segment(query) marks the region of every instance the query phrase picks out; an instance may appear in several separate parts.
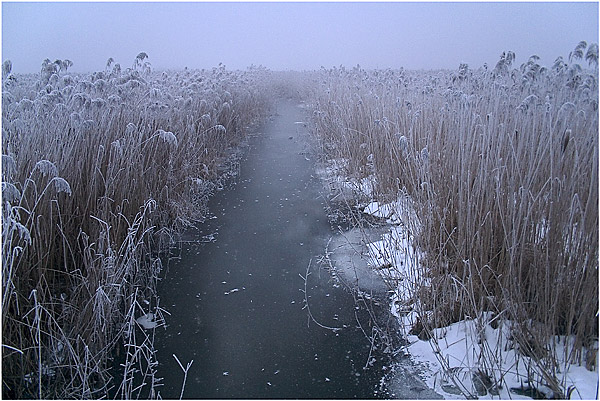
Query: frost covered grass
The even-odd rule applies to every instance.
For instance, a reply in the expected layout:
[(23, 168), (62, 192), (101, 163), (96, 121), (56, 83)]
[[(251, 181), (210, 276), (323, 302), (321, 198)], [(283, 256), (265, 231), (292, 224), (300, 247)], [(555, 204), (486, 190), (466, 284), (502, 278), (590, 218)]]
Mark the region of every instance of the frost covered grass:
[[(335, 68), (321, 71), (314, 103), (314, 130), (324, 154), (348, 178), (343, 185), (367, 188), (373, 205), (363, 199), (361, 206), (396, 226), (382, 243), (371, 245), (372, 261), (398, 283), (397, 300), (403, 316), (412, 315), (407, 331), (439, 348), (438, 330), (461, 322), (478, 321), (479, 326), (504, 327), (505, 340), (513, 344), (511, 349), (489, 346), (497, 336), (467, 340), (481, 348), (476, 357), (460, 367), (469, 370), (467, 386), (455, 383), (465, 397), (483, 392), (472, 381), (473, 373), (505, 389), (515, 383), (507, 380), (505, 360), (513, 358), (527, 368), (518, 372), (522, 385), (547, 390), (557, 397), (576, 396), (580, 388), (564, 374), (581, 366), (597, 373), (598, 323), (598, 83), (597, 45), (581, 42), (566, 61), (559, 57), (550, 69), (539, 65), (536, 55), (517, 68), (513, 68), (514, 54), (506, 51), (493, 69), (486, 66), (473, 70), (463, 63), (457, 71), (421, 72)], [(446, 374), (458, 366), (444, 362), (445, 355), (436, 354)], [(584, 56), (590, 69), (581, 66)]]
[[(2, 98), (2, 264), (3, 396), (11, 398), (99, 398), (111, 392), (121, 397), (156, 396), (158, 380), (154, 375), (156, 363), (152, 346), (153, 330), (163, 319), (154, 288), (162, 266), (156, 253), (168, 245), (174, 232), (202, 219), (207, 196), (218, 186), (229, 149), (243, 141), (248, 126), (259, 121), (269, 110), (267, 71), (259, 67), (235, 72), (220, 66), (211, 70), (152, 73), (146, 53), (139, 53), (131, 68), (123, 69), (110, 58), (104, 70), (87, 75), (68, 74), (70, 60), (44, 61), (39, 76), (12, 74), (10, 61), (3, 63)], [(121, 365), (122, 383), (111, 381), (114, 350)]]

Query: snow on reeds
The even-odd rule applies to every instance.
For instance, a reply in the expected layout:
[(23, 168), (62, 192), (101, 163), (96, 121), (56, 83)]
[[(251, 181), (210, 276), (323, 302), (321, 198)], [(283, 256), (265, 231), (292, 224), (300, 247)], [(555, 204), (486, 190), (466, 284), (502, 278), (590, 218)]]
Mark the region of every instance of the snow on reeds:
[[(202, 218), (204, 202), (222, 173), (218, 168), (227, 155), (226, 151), (244, 139), (247, 127), (261, 119), (269, 109), (264, 68), (253, 68), (243, 72), (227, 71), (223, 65), (211, 70), (152, 73), (145, 53), (138, 54), (132, 68), (123, 69), (110, 58), (104, 71), (86, 75), (69, 74), (70, 60), (44, 61), (40, 74), (31, 76), (12, 74), (9, 60), (3, 63), (2, 98), (2, 274), (3, 394), (13, 397), (91, 398), (105, 396), (110, 386), (118, 389), (119, 398), (154, 395), (156, 382), (151, 337), (139, 324), (139, 316), (161, 316), (154, 290), (161, 266), (156, 253), (169, 237), (169, 233)], [(110, 382), (113, 350), (122, 349), (123, 383)], [(140, 386), (144, 378), (151, 379), (150, 386)]]
[[(504, 53), (494, 68), (484, 67), (473, 70), (463, 63), (457, 72), (443, 71), (423, 72), (334, 68), (320, 71), (319, 88), (314, 99), (314, 130), (328, 159), (344, 162), (346, 176), (357, 182), (367, 178), (376, 185), (372, 200), (385, 204), (396, 202), (400, 193), (409, 196), (419, 224), (405, 224), (405, 238), (413, 238), (417, 270), (406, 281), (422, 283), (413, 292), (410, 308), (419, 319), (408, 330), (427, 340), (440, 328), (463, 320), (488, 318), (487, 323), (497, 325), (510, 322), (510, 337), (520, 356), (531, 361), (523, 382), (550, 389), (559, 398), (574, 392), (562, 374), (572, 363), (596, 369), (598, 338), (598, 86), (597, 45), (590, 45), (585, 58), (591, 70), (578, 65), (588, 44), (581, 43), (566, 63), (560, 56), (551, 68), (540, 66), (536, 55), (518, 68), (513, 68), (514, 53)], [(503, 384), (502, 348), (497, 355), (481, 352), (475, 366), (487, 380)], [(390, 257), (391, 268), (406, 276), (412, 274)], [(462, 388), (464, 396), (474, 395), (475, 389)], [(472, 342), (486, 348), (485, 338)]]

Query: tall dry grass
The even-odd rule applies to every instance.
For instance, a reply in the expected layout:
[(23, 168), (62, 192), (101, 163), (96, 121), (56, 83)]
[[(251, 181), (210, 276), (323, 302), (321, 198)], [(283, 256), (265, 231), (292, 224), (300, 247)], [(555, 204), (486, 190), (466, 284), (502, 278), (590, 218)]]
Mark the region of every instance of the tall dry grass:
[[(157, 252), (169, 245), (172, 233), (203, 218), (206, 200), (223, 176), (222, 166), (230, 149), (244, 139), (248, 126), (262, 119), (270, 108), (266, 69), (255, 68), (244, 71), (227, 71), (223, 65), (211, 70), (153, 73), (145, 53), (138, 54), (132, 68), (123, 69), (110, 58), (104, 71), (74, 76), (67, 71), (72, 62), (44, 60), (39, 76), (12, 75), (10, 61), (3, 64), (2, 99), (2, 259), (3, 395), (10, 398), (95, 398), (112, 394), (122, 398), (158, 395), (151, 331), (142, 329), (135, 319), (149, 312), (161, 315), (154, 288), (162, 267)], [(115, 350), (119, 350), (121, 383), (112, 379)]]
[[(521, 353), (534, 359), (532, 382), (542, 382), (560, 396), (565, 396), (569, 389), (558, 373), (568, 368), (558, 361), (595, 364), (598, 335), (598, 91), (597, 45), (590, 45), (585, 56), (591, 70), (580, 65), (587, 44), (582, 43), (566, 63), (560, 56), (551, 68), (540, 66), (536, 55), (515, 69), (513, 52), (504, 53), (494, 69), (485, 66), (474, 71), (464, 64), (456, 71), (421, 72), (335, 68), (321, 71), (314, 113), (315, 132), (328, 159), (346, 159), (347, 174), (354, 178), (375, 177), (378, 201), (393, 201), (401, 190), (409, 194), (417, 208), (420, 230), (412, 232), (425, 256), (418, 262), (429, 279), (420, 291), (419, 307), (426, 330), (468, 318), (495, 316), (495, 322), (510, 321), (513, 325), (512, 335)], [(498, 367), (498, 360), (489, 355), (483, 366)], [(571, 339), (565, 347), (557, 347), (562, 335)]]

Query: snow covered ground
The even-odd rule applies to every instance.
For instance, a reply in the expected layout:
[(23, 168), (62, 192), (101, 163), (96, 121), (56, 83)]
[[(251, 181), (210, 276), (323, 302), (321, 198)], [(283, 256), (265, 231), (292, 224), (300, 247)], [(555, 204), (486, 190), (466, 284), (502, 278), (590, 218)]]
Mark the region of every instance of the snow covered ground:
[[(396, 316), (410, 344), (406, 349), (413, 360), (423, 368), (425, 382), (432, 389), (450, 399), (463, 399), (467, 397), (476, 397), (484, 399), (515, 399), (550, 398), (554, 396), (551, 389), (536, 383), (543, 382), (532, 360), (518, 352), (518, 345), (512, 342), (510, 321), (496, 318), (490, 313), (483, 313), (479, 316), (436, 329), (429, 340), (422, 340), (409, 332), (417, 322), (418, 313), (414, 308), (418, 287), (428, 284), (419, 262), (421, 251), (413, 245), (413, 234), (418, 232), (420, 224), (409, 197), (401, 193), (395, 201), (383, 204), (372, 200), (373, 188), (373, 178), (353, 179), (342, 176), (344, 160), (332, 161), (322, 172), (336, 198), (353, 199), (361, 204), (363, 213), (376, 217), (387, 223), (387, 230), (379, 240), (366, 239), (363, 244), (368, 265), (382, 277), (394, 290), (391, 301), (391, 313)], [(557, 373), (562, 385), (571, 399), (598, 399), (598, 363), (593, 372), (583, 366), (562, 363), (558, 366), (566, 366), (565, 371)], [(557, 336), (555, 343), (548, 346), (554, 348), (558, 357), (564, 354), (564, 344), (571, 339)], [(361, 241), (354, 241), (358, 247)], [(403, 380), (400, 373), (397, 380)]]
[[(518, 353), (518, 345), (511, 340), (511, 321), (496, 319), (489, 313), (484, 313), (480, 316), (434, 330), (432, 339), (424, 342), (414, 335), (407, 335), (410, 344), (408, 351), (414, 360), (426, 366), (426, 383), (447, 398), (463, 398), (467, 395), (487, 399), (525, 399), (542, 396), (553, 398), (553, 391), (547, 387), (534, 385), (539, 377), (530, 358)], [(396, 289), (392, 302), (392, 312), (408, 332), (416, 322), (417, 312), (410, 308), (418, 286), (428, 284), (422, 276), (419, 264), (419, 250), (414, 248), (408, 226), (418, 227), (418, 222), (410, 221), (416, 217), (410, 210), (410, 202), (402, 194), (397, 201), (388, 204), (370, 203), (363, 209), (364, 213), (386, 218), (390, 225), (389, 232), (383, 235), (381, 240), (367, 244), (370, 257), (369, 263), (384, 279), (393, 281)], [(598, 399), (598, 371), (588, 371), (585, 366), (566, 364), (567, 370), (558, 374), (562, 387), (571, 391), (571, 399)], [(555, 344), (548, 344), (556, 349), (556, 356), (564, 355), (564, 343), (570, 339), (556, 336)]]

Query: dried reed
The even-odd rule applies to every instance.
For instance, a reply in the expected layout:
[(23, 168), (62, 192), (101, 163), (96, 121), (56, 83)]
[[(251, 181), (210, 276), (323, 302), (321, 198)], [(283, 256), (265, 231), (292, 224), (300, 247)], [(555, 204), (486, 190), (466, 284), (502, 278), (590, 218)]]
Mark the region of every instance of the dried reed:
[[(44, 61), (39, 77), (12, 74), (10, 61), (3, 63), (2, 142), (2, 264), (3, 396), (11, 398), (99, 398), (110, 394), (122, 397), (157, 396), (152, 332), (137, 326), (136, 317), (146, 312), (140, 306), (145, 299), (159, 313), (155, 289), (161, 266), (158, 252), (168, 245), (173, 232), (204, 218), (206, 200), (223, 175), (220, 166), (227, 157), (227, 150), (243, 141), (248, 126), (261, 120), (269, 110), (267, 70), (254, 68), (243, 72), (230, 72), (221, 65), (213, 70), (152, 73), (146, 53), (139, 53), (131, 69), (123, 69), (110, 58), (104, 71), (86, 75), (67, 74), (71, 61)], [(115, 350), (124, 347), (125, 357), (121, 383), (115, 383), (111, 369)]]
[[(318, 78), (320, 86), (314, 95), (314, 130), (326, 159), (344, 161), (347, 176), (359, 179), (370, 177), (376, 184), (375, 200), (386, 201), (396, 199), (400, 191), (409, 195), (416, 207), (420, 229), (411, 228), (418, 246), (426, 255), (419, 260), (419, 277), (424, 277), (417, 302), (423, 324), (428, 331), (467, 318), (494, 316), (494, 321), (512, 321), (512, 334), (522, 354), (533, 358), (536, 377), (561, 397), (569, 392), (557, 373), (572, 362), (585, 363), (585, 351), (598, 346), (598, 94), (597, 45), (590, 45), (587, 59), (593, 71), (559, 58), (551, 70), (539, 65), (535, 55), (518, 68), (512, 68), (513, 52), (504, 53), (495, 68), (470, 69), (462, 64), (457, 72), (366, 71), (361, 68), (322, 70)], [(486, 354), (485, 366), (498, 367), (501, 356)], [(572, 336), (568, 347), (557, 347), (560, 336)], [(582, 59), (586, 43), (571, 56), (572, 60)]]

